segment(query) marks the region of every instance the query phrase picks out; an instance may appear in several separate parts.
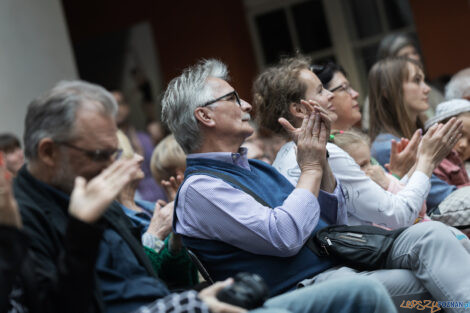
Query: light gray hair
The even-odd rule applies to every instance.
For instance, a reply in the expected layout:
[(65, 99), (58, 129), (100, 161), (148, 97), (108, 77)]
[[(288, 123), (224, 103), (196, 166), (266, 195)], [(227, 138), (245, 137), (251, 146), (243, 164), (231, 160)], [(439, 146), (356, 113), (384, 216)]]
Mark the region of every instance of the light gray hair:
[(445, 88), (445, 96), (446, 100), (459, 99), (459, 98), (470, 97), (470, 68), (467, 68), (460, 71), (454, 75)]
[(28, 160), (35, 160), (38, 156), (37, 151), (38, 145), (41, 140), (45, 138), (50, 138), (57, 142), (70, 140), (74, 138), (74, 128), (76, 113), (81, 106), (86, 102), (90, 104), (96, 105), (96, 110), (100, 113), (114, 117), (117, 111), (117, 105), (113, 96), (101, 86), (82, 81), (60, 81), (50, 90), (43, 95), (35, 99), (29, 104), (25, 120), (25, 130), (24, 135), (25, 155)]
[(164, 94), (162, 102), (162, 121), (167, 124), (169, 128), (174, 135), (176, 140), (185, 152), (188, 154), (199, 148), (202, 142), (202, 137), (200, 133), (200, 129), (194, 114), (195, 109), (207, 102), (213, 100), (213, 90), (207, 83), (207, 78), (212, 77), (228, 80), (228, 70), (226, 64), (214, 59), (202, 60), (195, 65), (184, 70), (180, 76), (173, 79), (169, 84)]

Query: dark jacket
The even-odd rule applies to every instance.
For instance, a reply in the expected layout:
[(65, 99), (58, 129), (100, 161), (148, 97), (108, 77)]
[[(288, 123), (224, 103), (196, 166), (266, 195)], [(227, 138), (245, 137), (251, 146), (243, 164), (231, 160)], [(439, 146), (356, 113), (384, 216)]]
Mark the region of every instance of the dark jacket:
[(0, 225), (0, 312), (6, 312), (9, 305), (9, 296), (18, 275), (21, 269), (22, 262), (27, 253), (27, 243), (26, 236), (17, 228), (8, 226)]
[[(158, 281), (150, 263), (140, 243), (131, 231), (131, 224), (117, 203), (113, 203), (108, 209), (101, 220), (96, 225), (90, 225), (68, 216), (69, 199), (67, 195), (35, 179), (24, 166), (19, 172), (14, 182), (14, 191), (23, 220), (24, 230), (29, 239), (36, 286), (36, 298), (41, 307), (35, 307), (33, 312), (81, 312), (105, 312), (108, 305), (104, 302), (101, 287), (104, 273), (100, 273), (100, 278), (95, 267), (97, 258), (104, 248), (113, 251), (115, 247), (109, 246), (109, 241), (101, 240), (103, 232), (113, 234), (114, 240), (110, 243), (116, 243), (130, 251), (125, 255), (118, 256), (130, 266), (127, 271), (143, 273), (145, 279), (152, 278), (154, 291), (150, 298), (148, 291), (144, 297), (133, 290), (134, 297), (122, 299), (123, 305), (135, 301), (136, 308), (168, 293), (166, 287)], [(115, 271), (117, 265), (121, 264), (119, 260), (102, 265), (102, 270)], [(116, 281), (117, 285), (121, 288), (123, 281)]]

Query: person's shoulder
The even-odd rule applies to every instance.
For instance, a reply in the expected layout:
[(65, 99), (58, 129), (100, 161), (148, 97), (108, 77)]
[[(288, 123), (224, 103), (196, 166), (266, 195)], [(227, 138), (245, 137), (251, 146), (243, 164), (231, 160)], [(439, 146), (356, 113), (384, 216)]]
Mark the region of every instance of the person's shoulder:
[(377, 135), (372, 144), (379, 144), (390, 143), (390, 140), (394, 139), (396, 140), (400, 140), (400, 138), (390, 133), (381, 133)]
[(285, 162), (290, 163), (288, 164), (292, 163), (292, 156), (295, 160), (296, 156), (295, 150), (296, 146), (295, 143), (292, 141), (286, 143), (282, 146), (278, 152), (272, 165), (274, 168), (279, 169), (279, 167), (282, 167)]

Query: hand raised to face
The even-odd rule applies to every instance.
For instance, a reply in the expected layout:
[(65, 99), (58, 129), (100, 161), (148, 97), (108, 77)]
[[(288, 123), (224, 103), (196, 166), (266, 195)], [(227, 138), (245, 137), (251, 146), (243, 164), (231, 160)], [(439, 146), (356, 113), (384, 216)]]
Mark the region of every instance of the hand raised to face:
[(119, 193), (126, 185), (138, 177), (140, 169), (140, 163), (134, 159), (122, 159), (113, 163), (101, 173), (88, 182), (82, 177), (75, 178), (75, 186), (72, 192), (69, 207), (69, 214), (82, 221), (88, 223), (94, 223), (99, 219)]

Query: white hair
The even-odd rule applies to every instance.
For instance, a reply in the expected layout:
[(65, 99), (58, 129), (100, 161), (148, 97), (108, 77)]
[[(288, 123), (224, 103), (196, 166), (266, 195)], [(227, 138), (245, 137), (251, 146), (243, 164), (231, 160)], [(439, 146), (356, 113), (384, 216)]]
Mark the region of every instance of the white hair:
[(466, 97), (470, 97), (470, 67), (462, 70), (455, 74), (445, 88), (445, 96), (446, 100), (457, 99)]
[(228, 71), (225, 64), (215, 59), (202, 60), (195, 65), (184, 70), (180, 76), (173, 79), (169, 84), (164, 94), (162, 102), (162, 121), (167, 124), (169, 128), (174, 135), (176, 140), (182, 148), (187, 155), (200, 147), (202, 140), (198, 123), (194, 115), (195, 109), (207, 102), (213, 100), (213, 90), (207, 83), (207, 78), (212, 77), (228, 80)]

